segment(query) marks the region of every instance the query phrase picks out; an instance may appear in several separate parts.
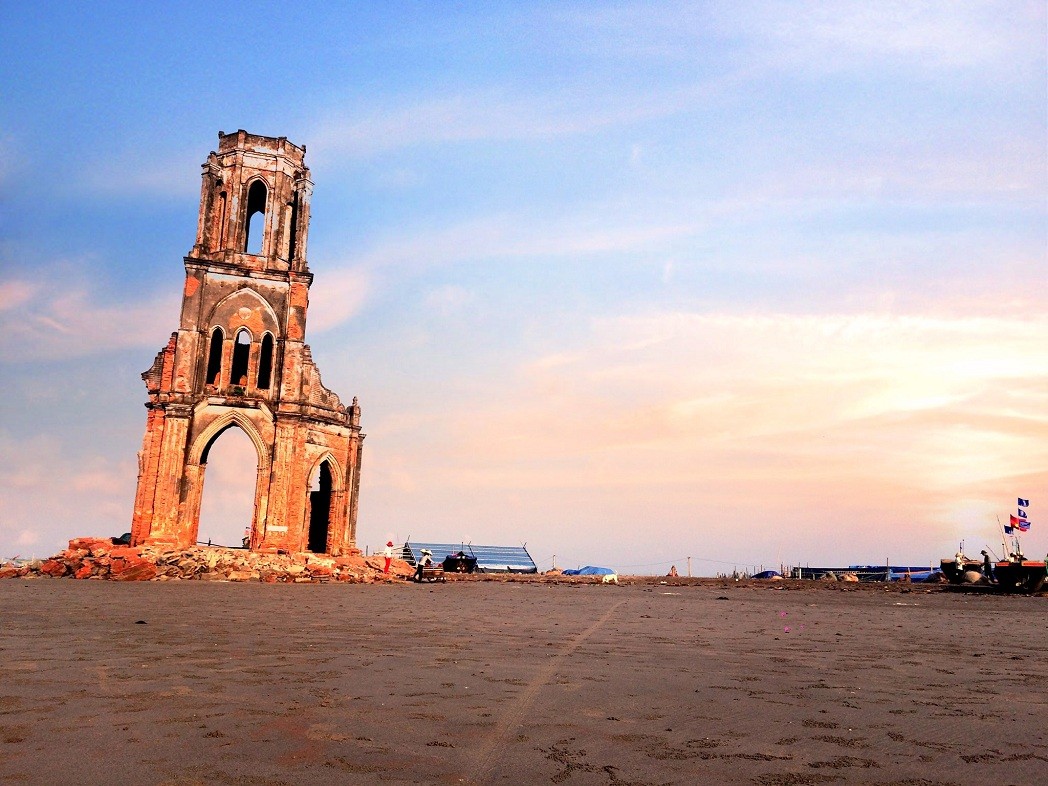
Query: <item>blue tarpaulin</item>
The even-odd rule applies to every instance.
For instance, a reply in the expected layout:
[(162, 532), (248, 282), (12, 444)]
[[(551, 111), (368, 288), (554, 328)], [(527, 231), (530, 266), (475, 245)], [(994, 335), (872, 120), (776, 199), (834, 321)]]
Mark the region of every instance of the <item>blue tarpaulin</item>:
[(777, 577), (782, 579), (782, 574), (776, 571), (772, 570), (767, 570), (756, 574), (751, 577), (757, 579), (772, 579)]
[(563, 571), (563, 575), (614, 575), (616, 572), (610, 568), (594, 566), (588, 566), (578, 569), (569, 569)]

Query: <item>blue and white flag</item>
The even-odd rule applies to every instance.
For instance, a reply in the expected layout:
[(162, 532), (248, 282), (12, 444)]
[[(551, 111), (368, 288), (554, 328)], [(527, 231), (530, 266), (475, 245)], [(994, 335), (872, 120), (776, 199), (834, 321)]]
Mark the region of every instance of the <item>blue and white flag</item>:
[(1027, 512), (1021, 508), (1017, 510), (1018, 516), (1019, 518), (1023, 519), (1027, 519), (1028, 517)]
[(1029, 500), (1027, 499), (1018, 498), (1017, 503), (1019, 507), (1024, 508), (1029, 506)]

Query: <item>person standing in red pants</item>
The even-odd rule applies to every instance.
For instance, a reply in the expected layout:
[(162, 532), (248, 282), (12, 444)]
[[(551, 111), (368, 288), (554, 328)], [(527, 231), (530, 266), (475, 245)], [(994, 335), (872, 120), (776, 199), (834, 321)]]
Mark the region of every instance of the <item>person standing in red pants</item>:
[(389, 575), (393, 554), (393, 542), (388, 540), (384, 553), (385, 560), (384, 573)]

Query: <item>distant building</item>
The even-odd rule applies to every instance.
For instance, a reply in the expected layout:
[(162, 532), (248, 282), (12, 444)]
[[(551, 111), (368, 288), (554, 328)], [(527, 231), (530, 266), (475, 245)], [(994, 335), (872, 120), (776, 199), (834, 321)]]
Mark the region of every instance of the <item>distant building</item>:
[(488, 573), (538, 573), (537, 566), (524, 546), (478, 546), (470, 544), (457, 544), (418, 542), (411, 541), (405, 543), (401, 551), (401, 557), (414, 567), (421, 558), (421, 550), (426, 549), (432, 552), (432, 557), (435, 562), (443, 562), (446, 557), (460, 552), (477, 560), (477, 572)]

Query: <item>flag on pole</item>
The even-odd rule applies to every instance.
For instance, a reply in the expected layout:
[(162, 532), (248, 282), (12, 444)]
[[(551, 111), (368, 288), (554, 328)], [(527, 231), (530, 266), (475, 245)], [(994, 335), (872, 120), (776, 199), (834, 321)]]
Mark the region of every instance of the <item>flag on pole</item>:
[(1029, 500), (1027, 499), (1018, 498), (1017, 503), (1019, 507), (1024, 508), (1029, 506)]
[(1009, 525), (1003, 525), (1004, 533), (1007, 535), (1012, 534), (1014, 530), (1012, 529), (1014, 528)]
[(1029, 531), (1030, 523), (1027, 519), (1021, 519), (1013, 515), (1010, 515), (1010, 524), (1012, 528), (1016, 528), (1023, 532)]
[(1017, 511), (1018, 515), (1019, 518), (1023, 519), (1027, 519), (1028, 515), (1026, 511), (1022, 509), (1018, 509)]

